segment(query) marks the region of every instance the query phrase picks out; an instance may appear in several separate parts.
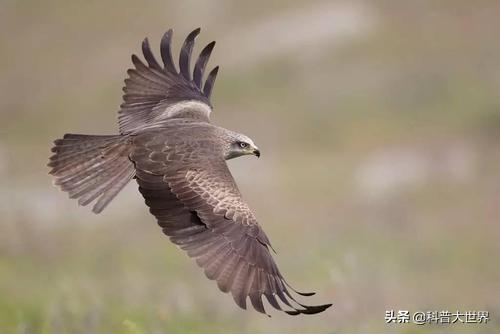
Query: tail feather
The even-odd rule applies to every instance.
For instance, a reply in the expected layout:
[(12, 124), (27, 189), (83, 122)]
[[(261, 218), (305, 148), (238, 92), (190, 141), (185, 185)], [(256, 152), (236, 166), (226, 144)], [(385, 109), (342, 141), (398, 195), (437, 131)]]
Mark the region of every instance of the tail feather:
[(120, 175), (120, 178), (115, 181), (105, 193), (101, 196), (93, 207), (93, 211), (97, 213), (101, 212), (107, 205), (125, 186), (135, 175), (135, 169), (130, 170), (128, 169), (123, 172), (123, 175)]
[(86, 205), (90, 203), (97, 198), (106, 191), (110, 189), (114, 183), (118, 181), (122, 176), (122, 174), (127, 173), (129, 165), (122, 163), (113, 169), (114, 175), (106, 174), (105, 176), (99, 175), (99, 179), (103, 181), (86, 189), (86, 191), (80, 193), (80, 197), (78, 201), (80, 205)]
[[(86, 166), (89, 166), (96, 162), (100, 159), (100, 155), (95, 154), (97, 149), (104, 149), (108, 146), (119, 145), (122, 143), (113, 143), (117, 141), (117, 136), (112, 136), (116, 138), (106, 138), (107, 136), (101, 136), (106, 137), (101, 140), (95, 138), (83, 138), (79, 140), (71, 139), (67, 140), (65, 138), (54, 141), (55, 146), (51, 149), (55, 154), (50, 159), (48, 166), (53, 168), (52, 173), (61, 173), (65, 171), (70, 170), (76, 166), (81, 165), (83, 160)], [(86, 156), (86, 160), (79, 159)], [(95, 136), (87, 136), (91, 137)]]
[(95, 177), (106, 173), (113, 172), (113, 169), (117, 166), (114, 164), (118, 164), (124, 160), (119, 156), (108, 159), (105, 165), (102, 164), (102, 158), (100, 157), (95, 158), (83, 163), (76, 163), (76, 165), (70, 166), (64, 169), (60, 170), (58, 178), (55, 183), (62, 186), (64, 191), (68, 191), (74, 189), (81, 184), (86, 184), (89, 179), (93, 179), (97, 182), (98, 181)]
[(120, 191), (135, 175), (134, 164), (128, 159), (131, 147), (128, 137), (120, 135), (98, 136), (90, 135), (66, 134), (63, 138), (53, 141), (55, 145), (52, 149), (53, 155), (47, 165), (52, 168), (50, 172), (54, 177), (54, 184), (69, 194), (70, 198), (78, 199), (79, 205), (87, 205), (97, 200), (93, 207), (93, 212), (100, 213)]

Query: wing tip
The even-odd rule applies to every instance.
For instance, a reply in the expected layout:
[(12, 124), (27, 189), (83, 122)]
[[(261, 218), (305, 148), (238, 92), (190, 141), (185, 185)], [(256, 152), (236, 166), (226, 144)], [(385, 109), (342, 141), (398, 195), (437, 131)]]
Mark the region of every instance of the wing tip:
[(213, 89), (214, 83), (218, 73), (219, 69), (219, 65), (217, 65), (211, 70), (205, 82), (203, 93), (204, 94), (206, 98), (210, 99), (211, 94)]
[(161, 39), (161, 41), (167, 40), (171, 40), (173, 33), (173, 29), (171, 28), (167, 30), (163, 35)]
[(293, 316), (301, 314), (308, 315), (312, 315), (320, 313), (331, 307), (333, 304), (331, 303), (327, 303), (329, 304), (325, 304), (313, 306), (300, 305), (304, 307), (303, 309), (295, 309), (292, 311), (287, 310), (283, 312)]
[(179, 57), (179, 63), (180, 73), (186, 80), (191, 81), (190, 64), (191, 60), (191, 56), (195, 41), (196, 37), (200, 34), (201, 28), (197, 28), (190, 32), (187, 36), (181, 48), (181, 51)]
[[(200, 73), (193, 73), (193, 79), (190, 67), (192, 50), (195, 44), (195, 40), (201, 31), (201, 27), (197, 27), (188, 34), (184, 41), (179, 54), (179, 70), (176, 69), (172, 55), (172, 45), (173, 29), (168, 29), (163, 35), (160, 41), (160, 52), (163, 63), (163, 68), (159, 64), (154, 57), (148, 37), (144, 38), (141, 45), (143, 54), (149, 68), (155, 70), (162, 72), (170, 72), (179, 76), (195, 84), (203, 96), (209, 100), (213, 87), (214, 82), (218, 72), (219, 66), (214, 67), (208, 76), (203, 89), (201, 83), (205, 65), (217, 41), (212, 41), (206, 45), (203, 50), (205, 53), (203, 59), (204, 64), (196, 64), (195, 71)], [(146, 66), (138, 56), (134, 54), (131, 58), (136, 68)], [(134, 69), (130, 69), (127, 73), (129, 76), (133, 73)]]

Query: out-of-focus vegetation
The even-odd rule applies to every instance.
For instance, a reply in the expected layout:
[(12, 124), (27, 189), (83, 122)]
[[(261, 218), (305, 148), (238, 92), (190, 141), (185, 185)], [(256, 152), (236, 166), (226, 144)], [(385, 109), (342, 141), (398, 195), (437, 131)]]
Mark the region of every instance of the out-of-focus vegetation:
[[(216, 1), (128, 1), (112, 2), (24, 1), (4, 0), (0, 5), (0, 333), (500, 333), (500, 267), (498, 263), (500, 231), (500, 3), (496, 1), (259, 1), (244, 2)], [(333, 302), (335, 306), (319, 316), (294, 318), (274, 312), (271, 319), (252, 311), (241, 311), (189, 259), (163, 236), (132, 183), (99, 217), (80, 207), (52, 186), (46, 165), (52, 140), (65, 133), (116, 133), (116, 111), (121, 101), (121, 88), (132, 52), (139, 53), (141, 40), (147, 35), (156, 47), (163, 32), (173, 26), (177, 49), (188, 32), (199, 25), (203, 28), (198, 46), (215, 38), (218, 43), (211, 62), (222, 66), (214, 94), (213, 122), (250, 135), (262, 149), (262, 159), (241, 158), (230, 163), (234, 176), (279, 253), (275, 257), (289, 281), (301, 290), (313, 289), (319, 292), (312, 302)], [(418, 311), (447, 310), (488, 310), (492, 319), (488, 325), (385, 325), (384, 314), (389, 309)]]

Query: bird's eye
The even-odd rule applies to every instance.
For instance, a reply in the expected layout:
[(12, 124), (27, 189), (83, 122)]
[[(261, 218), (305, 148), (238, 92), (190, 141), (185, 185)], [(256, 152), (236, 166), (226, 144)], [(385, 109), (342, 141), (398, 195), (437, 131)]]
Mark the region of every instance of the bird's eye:
[(247, 148), (248, 146), (248, 144), (244, 142), (239, 142), (239, 146), (242, 148)]

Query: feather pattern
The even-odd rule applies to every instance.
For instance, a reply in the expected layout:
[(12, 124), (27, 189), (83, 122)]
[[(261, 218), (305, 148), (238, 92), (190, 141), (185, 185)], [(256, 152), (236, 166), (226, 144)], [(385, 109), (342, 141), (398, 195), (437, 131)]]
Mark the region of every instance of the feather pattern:
[(51, 157), (48, 166), (52, 168), (50, 172), (54, 177), (54, 183), (69, 194), (70, 198), (77, 198), (80, 205), (87, 205), (97, 200), (93, 208), (94, 213), (100, 213), (119, 192), (135, 175), (135, 169), (128, 157), (131, 148), (129, 138), (120, 135), (104, 136), (80, 135), (66, 134), (63, 138), (55, 141), (52, 150), (55, 154)]
[(209, 74), (205, 83), (203, 93), (206, 98), (210, 99), (214, 84), (218, 73), (219, 67), (219, 66), (214, 67)]
[(181, 49), (179, 57), (179, 66), (181, 75), (187, 80), (190, 81), (191, 79), (190, 67), (191, 57), (195, 39), (200, 32), (200, 28), (197, 28), (188, 35), (185, 40)]
[[(202, 150), (203, 145), (187, 142), (178, 126), (175, 131), (168, 128), (134, 137), (134, 149), (130, 156), (136, 167), (137, 182), (151, 213), (156, 216), (158, 223), (171, 241), (182, 249), (202, 267), (207, 278), (216, 281), (220, 290), (231, 294), (236, 304), (246, 310), (248, 298), (255, 311), (266, 314), (262, 299), (264, 295), (271, 306), (277, 310), (286, 312), (291, 315), (320, 313), (332, 305), (309, 306), (298, 302), (288, 289), (289, 285), (284, 279), (270, 253), (270, 243), (247, 204), (242, 200), (241, 195), (224, 161), (213, 154), (209, 155)], [(207, 134), (196, 136), (197, 131), (203, 131), (193, 126), (187, 128), (191, 136), (216, 138)]]
[(195, 68), (193, 74), (193, 80), (197, 87), (201, 90), (202, 88), (202, 81), (206, 65), (209, 59), (215, 45), (215, 41), (213, 41), (207, 45), (201, 52), (195, 65)]
[(142, 51), (146, 64), (141, 61), (136, 55), (132, 55), (133, 68), (127, 71), (129, 77), (125, 81), (123, 100), (119, 114), (119, 125), (120, 133), (125, 134), (136, 132), (148, 126), (172, 118), (182, 118), (195, 119), (200, 121), (209, 122), (209, 115), (212, 109), (210, 98), (217, 71), (213, 71), (208, 75), (203, 91), (201, 82), (205, 68), (215, 43), (209, 43), (201, 52), (196, 62), (192, 80), (190, 66), (195, 37), (200, 33), (200, 27), (191, 32), (185, 40), (179, 54), (179, 73), (176, 69), (173, 60), (171, 47), (173, 31), (169, 29), (161, 39), (160, 50), (163, 67), (156, 60), (151, 49), (148, 39), (144, 39), (142, 46)]

